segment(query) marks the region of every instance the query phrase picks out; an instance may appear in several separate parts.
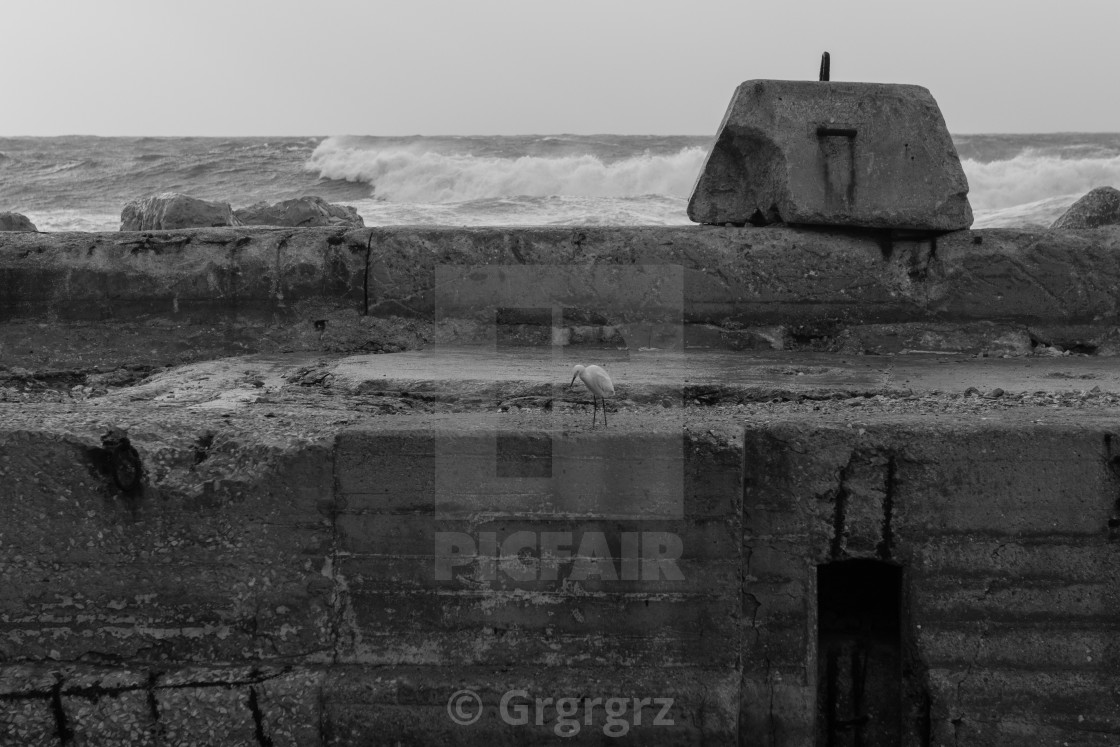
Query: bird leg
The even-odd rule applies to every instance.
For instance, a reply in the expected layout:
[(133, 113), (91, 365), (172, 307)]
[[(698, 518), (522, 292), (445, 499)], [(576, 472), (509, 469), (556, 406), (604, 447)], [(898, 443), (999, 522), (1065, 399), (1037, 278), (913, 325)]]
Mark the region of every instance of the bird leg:
[(605, 398), (603, 398), (603, 404), (602, 404), (604, 415), (604, 427), (607, 427), (607, 412)]
[(593, 392), (593, 420), (592, 427), (594, 430), (596, 420), (597, 410), (598, 405), (596, 396)]

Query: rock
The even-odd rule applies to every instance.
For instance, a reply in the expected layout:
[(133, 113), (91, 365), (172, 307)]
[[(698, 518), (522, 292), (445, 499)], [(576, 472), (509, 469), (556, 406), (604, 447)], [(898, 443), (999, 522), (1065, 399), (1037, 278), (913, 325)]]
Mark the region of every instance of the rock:
[(927, 89), (913, 85), (764, 80), (743, 82), (736, 90), (690, 200), (687, 213), (694, 222), (709, 224), (810, 224), (946, 231), (970, 227), (973, 217), (967, 197), (968, 186), (961, 164), (936, 102)]
[(147, 198), (139, 198), (128, 203), (121, 212), (121, 231), (165, 230), (200, 227), (238, 226), (242, 223), (235, 217), (229, 204), (203, 200), (178, 193), (164, 193)]
[(1049, 227), (1053, 229), (1082, 229), (1113, 225), (1120, 225), (1120, 190), (1110, 186), (1094, 188), (1076, 202)]
[(2, 212), (0, 215), (0, 231), (27, 231), (36, 232), (37, 228), (27, 217), (21, 214), (12, 212)]
[(291, 226), (296, 227), (337, 225), (358, 228), (364, 227), (365, 223), (354, 207), (330, 204), (318, 196), (306, 196), (296, 199), (285, 200), (271, 205), (262, 202), (234, 211), (234, 215), (245, 225)]

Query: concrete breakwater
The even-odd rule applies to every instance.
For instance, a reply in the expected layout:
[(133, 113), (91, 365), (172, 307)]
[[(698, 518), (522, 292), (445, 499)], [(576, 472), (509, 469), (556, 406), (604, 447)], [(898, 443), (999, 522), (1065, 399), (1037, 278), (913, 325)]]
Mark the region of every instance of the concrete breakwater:
[[(851, 232), (693, 227), (678, 229), (225, 229), (142, 234), (0, 235), (0, 362), (9, 381), (91, 376), (114, 366), (171, 366), (141, 381), (122, 380), (103, 393), (0, 403), (0, 744), (216, 744), (281, 745), (629, 743), (633, 744), (1112, 745), (1120, 734), (1117, 669), (1120, 646), (1120, 371), (1111, 356), (1120, 305), (1120, 229), (1038, 232), (973, 231), (926, 239)], [(564, 390), (571, 360), (603, 362), (616, 380), (609, 429), (589, 429), (586, 395)], [(556, 287), (590, 278), (571, 309), (514, 294), (471, 307), (521, 267)]]
[[(681, 268), (679, 323), (685, 348), (828, 350), (881, 353), (921, 350), (1019, 355), (1046, 348), (1112, 355), (1119, 349), (1120, 229), (1027, 232), (1007, 230), (960, 231), (932, 238), (829, 229), (688, 227), (628, 228), (563, 228), (195, 229), (165, 232), (80, 234), (0, 233), (0, 361), (26, 368), (78, 368), (87, 357), (165, 364), (233, 354), (276, 351), (377, 352), (416, 349), (435, 341), (435, 267), (539, 266), (601, 268), (674, 266)], [(556, 324), (590, 338), (627, 322), (623, 308), (618, 319), (577, 319)], [(510, 324), (553, 324), (529, 318), (510, 318)]]
[[(526, 744), (556, 740), (559, 698), (600, 699), (576, 743), (598, 743), (608, 725), (603, 703), (617, 697), (632, 739), (645, 744), (812, 744), (819, 730), (864, 715), (880, 744), (1011, 744), (1023, 739), (1109, 745), (1120, 728), (1116, 697), (1117, 544), (1116, 408), (1071, 412), (1025, 408), (946, 419), (870, 409), (856, 419), (789, 411), (772, 423), (773, 412), (693, 408), (673, 430), (655, 412), (619, 412), (610, 432), (588, 432), (582, 416), (568, 418), (568, 431), (546, 431), (531, 411), (502, 418), (504, 464), (529, 465), (542, 437), (560, 452), (581, 442), (599, 456), (550, 459), (551, 474), (626, 469), (626, 445), (677, 439), (680, 512), (660, 517), (480, 510), (465, 517), (440, 514), (439, 459), (452, 457), (460, 486), (474, 481), (493, 420), (482, 415), (375, 417), (341, 427), (338, 409), (321, 418), (270, 403), (228, 416), (135, 405), (103, 410), (41, 406), (7, 419), (2, 438), (4, 584), (0, 719), (10, 744)], [(93, 465), (100, 419), (127, 424), (146, 471), (144, 490), (125, 493)], [(481, 720), (464, 727), (448, 716), (448, 699), (463, 689), (479, 695)], [(539, 723), (512, 721), (501, 700), (514, 691), (520, 705), (548, 697)], [(628, 535), (678, 537), (677, 552), (627, 550)], [(596, 573), (579, 576), (575, 548), (600, 543)], [(628, 558), (673, 557), (649, 574), (626, 575)], [(440, 577), (441, 533), (473, 551), (441, 556), (453, 574)], [(830, 700), (828, 681), (842, 690), (859, 681), (866, 701)], [(653, 723), (655, 698), (672, 700), (666, 723)], [(553, 567), (540, 560), (542, 543), (561, 550)], [(633, 723), (633, 699), (647, 699), (644, 724)], [(853, 617), (871, 632), (861, 649), (858, 632)]]

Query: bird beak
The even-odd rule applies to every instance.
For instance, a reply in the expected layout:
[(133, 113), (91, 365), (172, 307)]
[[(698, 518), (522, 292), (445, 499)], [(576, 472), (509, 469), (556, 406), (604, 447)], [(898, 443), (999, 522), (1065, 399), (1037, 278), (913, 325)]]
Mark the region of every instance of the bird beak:
[(574, 384), (575, 381), (578, 376), (578, 374), (574, 374), (572, 379), (568, 387), (566, 388), (571, 389)]

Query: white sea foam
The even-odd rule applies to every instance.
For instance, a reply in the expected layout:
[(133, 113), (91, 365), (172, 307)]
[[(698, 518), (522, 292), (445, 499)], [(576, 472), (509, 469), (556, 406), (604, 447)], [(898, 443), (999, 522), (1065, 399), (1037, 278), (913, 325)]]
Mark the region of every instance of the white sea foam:
[[(428, 213), (434, 220), (453, 220), (438, 204), (464, 203), (457, 212), (465, 217), (471, 207), (477, 210), (477, 217), (498, 218), (483, 201), (496, 198), (561, 196), (595, 198), (620, 198), (654, 195), (687, 199), (706, 154), (702, 147), (686, 147), (672, 153), (644, 154), (609, 160), (588, 152), (553, 156), (514, 154), (508, 156), (462, 152), (424, 141), (378, 143), (360, 139), (328, 138), (316, 148), (305, 167), (323, 177), (372, 184), (377, 198), (415, 207), (407, 213)], [(1072, 157), (1068, 147), (1059, 155), (1052, 149), (1028, 148), (1008, 159), (985, 161), (964, 158), (962, 162), (971, 187), (969, 196), (979, 227), (1048, 225), (1079, 197), (1098, 185), (1120, 185), (1120, 155), (1095, 147), (1083, 157)], [(517, 202), (524, 214), (541, 218), (550, 217), (549, 209), (557, 209), (556, 220), (575, 220), (576, 204), (533, 205)], [(625, 205), (603, 205), (605, 215), (612, 213), (618, 218), (639, 218)], [(399, 213), (388, 205), (377, 211), (371, 206), (362, 213), (377, 221), (371, 213)], [(580, 205), (590, 217), (596, 212), (591, 205)], [(666, 219), (674, 223), (678, 216), (670, 213)], [(580, 147), (591, 149), (590, 143), (580, 142)]]
[(1000, 210), (1017, 206), (1026, 209), (1033, 205), (1052, 205), (1048, 201), (1053, 199), (1073, 201), (1092, 189), (1101, 186), (1120, 186), (1120, 156), (1080, 158), (1061, 158), (1051, 155), (1043, 155), (1029, 149), (1012, 158), (984, 163), (967, 159), (962, 162), (970, 187), (969, 198), (973, 208), (982, 211)]
[[(43, 230), (117, 230), (121, 208), (133, 198), (170, 190), (241, 205), (315, 194), (337, 203), (354, 205), (370, 225), (431, 224), (456, 225), (598, 224), (659, 225), (686, 223), (685, 205), (711, 139), (687, 136), (560, 135), (501, 136), (273, 138), (0, 138), (0, 207), (27, 215)], [(1120, 188), (1120, 133), (1055, 133), (1031, 135), (969, 135), (955, 137), (966, 173), (977, 227), (1045, 227), (1091, 188), (1108, 185)]]
[(121, 221), (119, 213), (113, 214), (64, 209), (49, 209), (45, 210), (33, 210), (25, 213), (40, 232), (58, 232), (75, 231), (92, 232), (115, 231), (119, 230)]
[(1047, 228), (1071, 206), (1082, 194), (1074, 194), (1051, 197), (1028, 203), (1001, 208), (989, 209), (975, 209), (973, 228)]
[(347, 140), (331, 138), (318, 145), (306, 167), (324, 178), (366, 182), (373, 185), (376, 196), (395, 202), (424, 203), (444, 203), (510, 196), (541, 197), (559, 195), (608, 198), (647, 195), (688, 196), (706, 154), (703, 148), (690, 147), (671, 154), (643, 154), (608, 162), (591, 153), (554, 157), (532, 156), (508, 157), (438, 152), (420, 144), (374, 148), (348, 147)]

